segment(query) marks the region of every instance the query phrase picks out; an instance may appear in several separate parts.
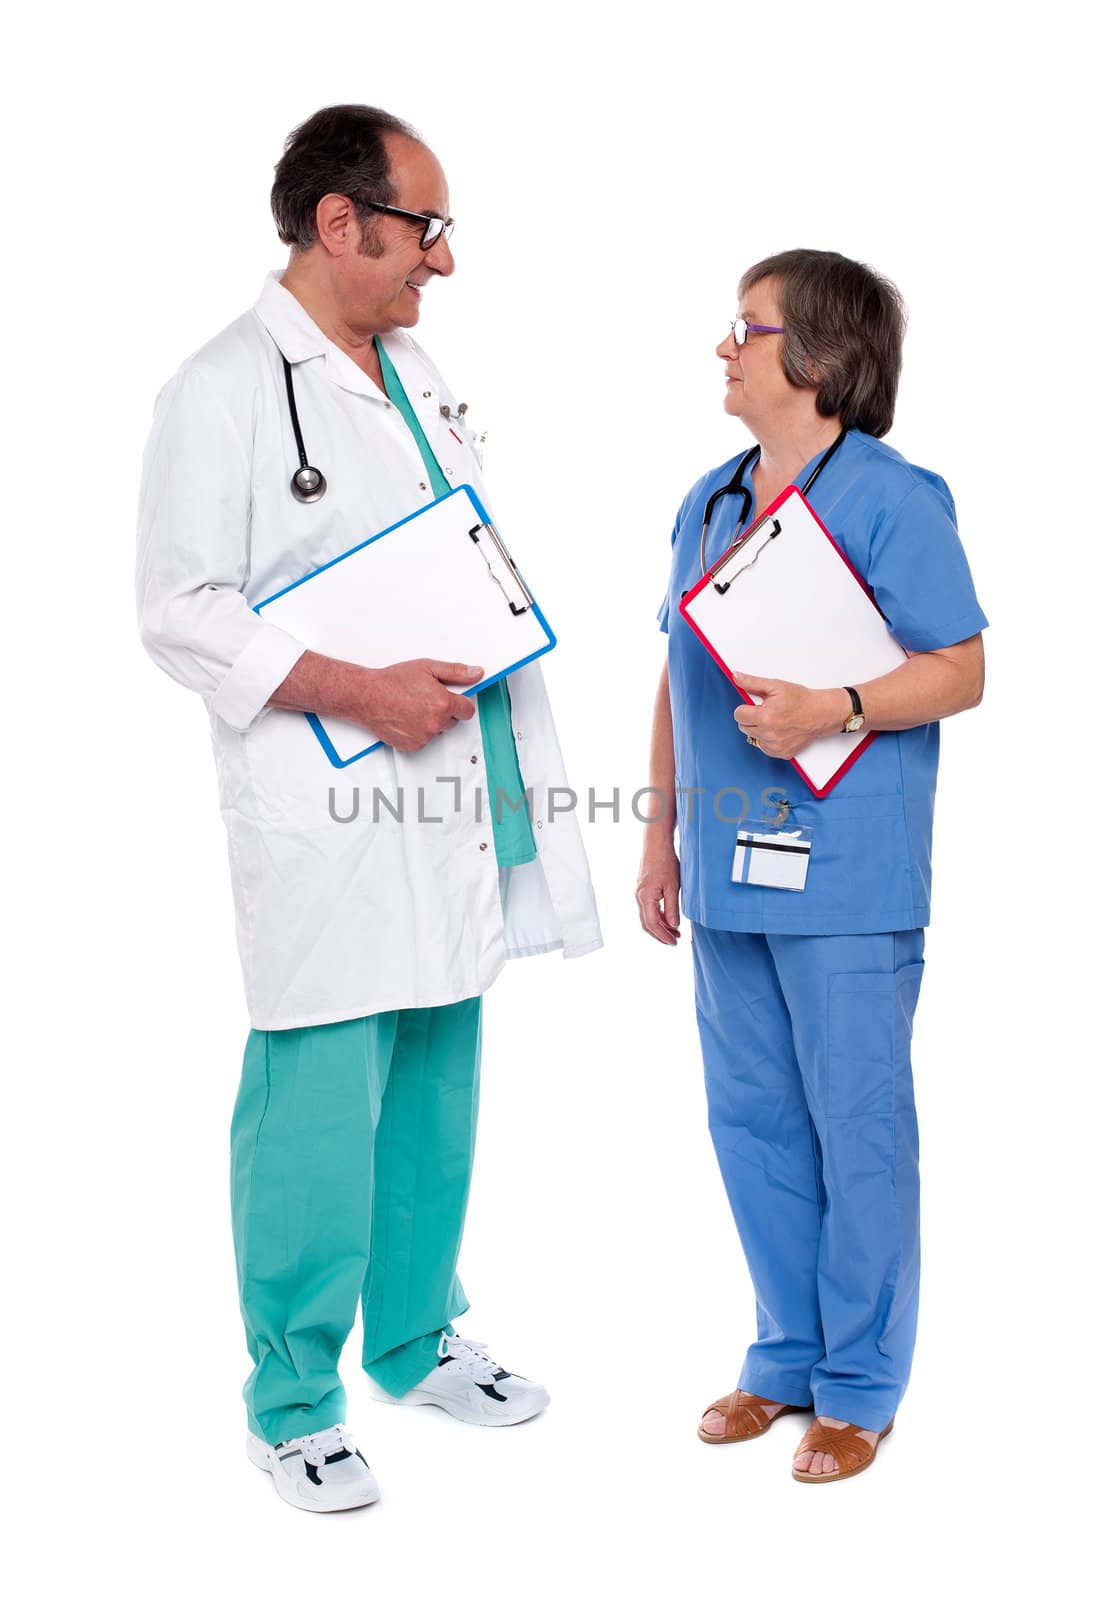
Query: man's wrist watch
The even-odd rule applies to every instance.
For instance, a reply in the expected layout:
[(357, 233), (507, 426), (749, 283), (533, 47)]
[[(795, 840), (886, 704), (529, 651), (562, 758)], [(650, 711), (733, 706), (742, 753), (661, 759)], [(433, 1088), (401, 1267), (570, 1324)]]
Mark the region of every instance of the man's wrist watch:
[(845, 720), (843, 724), (843, 732), (850, 733), (858, 731), (863, 727), (865, 720), (861, 701), (858, 693), (854, 687), (844, 686), (851, 699), (852, 705), (852, 712)]

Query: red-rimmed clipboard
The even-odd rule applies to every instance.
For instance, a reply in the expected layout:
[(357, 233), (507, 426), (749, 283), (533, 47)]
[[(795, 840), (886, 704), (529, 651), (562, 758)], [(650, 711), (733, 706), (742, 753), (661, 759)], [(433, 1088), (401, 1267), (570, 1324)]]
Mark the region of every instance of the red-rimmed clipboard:
[[(790, 486), (729, 548), (680, 602), (680, 613), (731, 682), (733, 670), (822, 688), (863, 682), (889, 672), (906, 661), (906, 652), (892, 635), (870, 591), (798, 488)], [(872, 731), (829, 734), (811, 742), (790, 762), (815, 796), (824, 799), (877, 735)], [(760, 703), (734, 684), (737, 693), (749, 704)]]

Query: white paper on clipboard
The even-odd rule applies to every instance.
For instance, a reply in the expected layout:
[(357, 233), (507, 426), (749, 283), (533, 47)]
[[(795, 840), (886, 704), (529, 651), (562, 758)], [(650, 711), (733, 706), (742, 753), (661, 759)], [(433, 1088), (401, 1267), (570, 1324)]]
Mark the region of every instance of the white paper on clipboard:
[[(892, 635), (864, 585), (796, 487), (789, 488), (718, 565), (682, 600), (680, 611), (726, 672), (737, 670), (820, 688), (855, 684), (885, 674), (906, 661), (906, 652)], [(871, 734), (866, 728), (858, 732), (824, 735), (801, 750), (793, 762), (816, 794), (822, 794)]]
[[(316, 652), (371, 668), (424, 657), (482, 665), (483, 682), (464, 692), (471, 694), (553, 647), (556, 639), (474, 491), (465, 484), (256, 605), (258, 611)], [(308, 717), (332, 765), (343, 766), (379, 747), (367, 730), (339, 717)]]

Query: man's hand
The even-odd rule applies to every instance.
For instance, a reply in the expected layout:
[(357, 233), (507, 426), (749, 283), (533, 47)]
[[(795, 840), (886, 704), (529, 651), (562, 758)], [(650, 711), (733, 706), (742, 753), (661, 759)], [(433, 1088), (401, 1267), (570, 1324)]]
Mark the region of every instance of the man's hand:
[(305, 651), (268, 703), (281, 708), (339, 716), (363, 726), (393, 748), (408, 753), (419, 750), (454, 721), (469, 720), (477, 709), (472, 698), (450, 692), (444, 685), (474, 685), (485, 675), (483, 667), (424, 658), (373, 669)]
[(380, 669), (365, 669), (362, 677), (354, 683), (351, 708), (346, 714), (396, 750), (409, 753), (420, 749), (455, 721), (472, 719), (477, 708), (474, 699), (451, 692), (445, 685), (473, 685), (485, 675), (481, 667), (423, 658)]
[(636, 889), (636, 896), (642, 928), (660, 942), (673, 946), (680, 940), (680, 916), (679, 907), (680, 863), (670, 838), (645, 848)]
[(742, 733), (758, 739), (763, 754), (789, 760), (817, 737), (842, 730), (845, 719), (852, 713), (851, 700), (844, 688), (815, 690), (798, 684), (734, 672), (732, 678), (746, 693), (759, 696), (763, 703), (756, 705), (741, 704), (733, 714)]

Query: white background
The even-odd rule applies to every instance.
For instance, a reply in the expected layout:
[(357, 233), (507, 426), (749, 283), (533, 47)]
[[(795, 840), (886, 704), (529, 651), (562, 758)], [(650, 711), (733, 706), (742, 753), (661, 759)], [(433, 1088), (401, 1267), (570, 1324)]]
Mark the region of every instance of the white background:
[[(1104, 976), (1095, 940), (1106, 788), (1090, 755), (1105, 743), (1095, 664), (1105, 628), (1101, 459), (1094, 414), (1105, 388), (1105, 253), (1096, 243), (1104, 89), (1085, 6), (655, 5), (317, 4), (36, 9), (6, 40), (7, 405), (10, 970), (6, 1167), (10, 1353), (4, 1455), (25, 1540), (7, 1547), (32, 1593), (359, 1592), (408, 1596), (727, 1592), (1072, 1592), (1095, 1543), (1086, 1514), (1105, 1468), (1101, 1189)], [(867, 259), (899, 284), (911, 313), (894, 446), (949, 480), (989, 628), (986, 701), (945, 728), (935, 847), (936, 892), (915, 1046), (924, 1182), (924, 1286), (915, 1378), (874, 1470), (819, 1497), (789, 1480), (799, 1417), (743, 1450), (704, 1448), (694, 1431), (701, 1408), (733, 1385), (754, 1322), (753, 1303), (706, 1130), (687, 951), (658, 948), (639, 932), (632, 897), (640, 830), (628, 819), (585, 824), (608, 946), (601, 955), (515, 964), (489, 995), (479, 1156), (462, 1271), (474, 1308), (460, 1327), (554, 1392), (544, 1419), (501, 1432), (373, 1405), (359, 1383), (356, 1336), (346, 1357), (351, 1422), (385, 1489), (378, 1508), (343, 1518), (297, 1517), (245, 1461), (239, 1388), (248, 1369), (235, 1295), (227, 1200), (227, 1133), (246, 1028), (205, 711), (145, 660), (135, 636), (131, 573), (139, 461), (156, 391), (184, 357), (250, 305), (281, 251), (267, 210), (284, 134), (322, 103), (380, 103), (414, 122), (446, 164), (459, 271), (429, 292), (419, 335), (479, 425), (500, 520), (561, 638), (547, 672), (573, 783), (629, 793), (644, 781), (650, 705), (664, 645), (656, 627), (675, 508), (692, 480), (746, 442), (723, 412), (715, 345), (732, 315), (740, 270), (768, 252), (804, 243)], [(582, 514), (567, 526), (546, 505), (569, 488)]]

